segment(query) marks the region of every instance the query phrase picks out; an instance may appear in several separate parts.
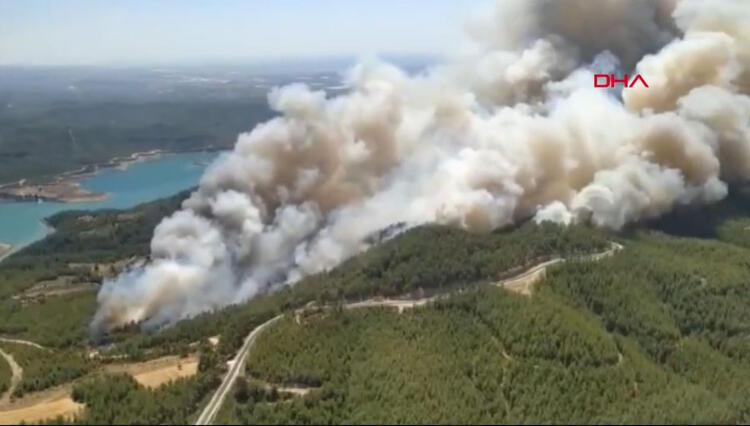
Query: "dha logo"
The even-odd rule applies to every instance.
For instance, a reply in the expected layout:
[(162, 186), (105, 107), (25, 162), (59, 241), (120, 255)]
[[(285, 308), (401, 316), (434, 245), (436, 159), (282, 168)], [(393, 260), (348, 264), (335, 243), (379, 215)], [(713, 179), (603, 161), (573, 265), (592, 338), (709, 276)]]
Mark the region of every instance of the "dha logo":
[(594, 88), (614, 88), (619, 84), (630, 89), (640, 82), (646, 89), (650, 87), (644, 78), (638, 73), (632, 81), (631, 81), (628, 74), (625, 74), (622, 79), (617, 79), (615, 75), (611, 74), (594, 74)]

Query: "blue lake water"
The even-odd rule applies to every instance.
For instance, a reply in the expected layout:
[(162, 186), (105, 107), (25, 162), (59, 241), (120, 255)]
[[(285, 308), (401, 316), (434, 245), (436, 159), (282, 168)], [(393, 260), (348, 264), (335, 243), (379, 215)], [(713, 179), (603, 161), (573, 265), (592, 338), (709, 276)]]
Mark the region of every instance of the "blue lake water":
[(109, 198), (103, 202), (83, 203), (64, 203), (0, 202), (0, 243), (10, 244), (16, 247), (23, 246), (42, 238), (46, 235), (46, 227), (41, 220), (62, 211), (69, 210), (126, 209), (146, 202), (169, 196), (197, 185), (206, 166), (218, 155), (214, 153), (187, 153), (166, 155), (159, 158), (134, 164), (124, 170), (113, 168), (103, 170), (97, 174), (81, 181), (83, 187), (96, 192), (109, 194)]

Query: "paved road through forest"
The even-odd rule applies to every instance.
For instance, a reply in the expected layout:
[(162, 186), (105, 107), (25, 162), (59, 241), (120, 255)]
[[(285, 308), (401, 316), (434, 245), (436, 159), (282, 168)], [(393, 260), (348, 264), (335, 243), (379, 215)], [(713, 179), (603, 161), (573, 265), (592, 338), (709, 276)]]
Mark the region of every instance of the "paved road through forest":
[[(229, 370), (224, 377), (221, 384), (196, 421), (195, 425), (207, 425), (212, 424), (222, 405), (227, 395), (231, 390), (238, 376), (242, 371), (249, 352), (262, 331), (281, 319), (284, 315), (279, 315), (255, 328), (246, 338), (235, 359), (231, 361)], [(570, 259), (558, 258), (550, 260), (534, 266), (512, 277), (499, 281), (494, 284), (503, 287), (509, 287), (534, 275), (544, 271), (550, 266), (571, 260), (582, 261), (597, 261), (610, 256), (623, 249), (622, 245), (613, 242), (610, 249), (602, 252)], [(378, 307), (393, 307), (401, 311), (424, 305), (437, 299), (438, 295), (428, 298), (409, 300), (379, 299), (372, 299), (359, 302), (348, 303), (343, 307), (347, 309), (354, 309)]]

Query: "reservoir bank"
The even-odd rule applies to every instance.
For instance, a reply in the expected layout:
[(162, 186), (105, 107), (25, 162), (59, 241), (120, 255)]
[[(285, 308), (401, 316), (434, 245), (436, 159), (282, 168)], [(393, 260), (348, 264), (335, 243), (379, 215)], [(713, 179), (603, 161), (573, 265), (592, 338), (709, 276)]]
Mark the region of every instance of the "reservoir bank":
[(126, 209), (143, 203), (170, 196), (197, 185), (205, 169), (219, 154), (215, 152), (192, 152), (190, 153), (170, 153), (131, 164), (127, 168), (117, 167), (105, 168), (81, 180), (80, 185), (83, 189), (96, 193), (106, 195), (94, 201), (88, 202), (67, 203), (40, 201), (20, 201), (4, 200), (0, 201), (0, 244), (9, 245), (17, 249), (43, 238), (49, 231), (44, 219), (62, 211), (73, 210)]

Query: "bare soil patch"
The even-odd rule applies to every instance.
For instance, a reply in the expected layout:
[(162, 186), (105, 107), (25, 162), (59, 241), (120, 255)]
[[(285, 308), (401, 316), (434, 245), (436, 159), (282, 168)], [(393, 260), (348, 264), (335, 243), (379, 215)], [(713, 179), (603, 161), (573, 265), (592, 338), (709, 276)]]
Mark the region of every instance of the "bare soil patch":
[(0, 408), (0, 425), (7, 425), (18, 424), (22, 422), (30, 424), (38, 423), (44, 420), (60, 417), (67, 419), (71, 419), (84, 408), (84, 405), (74, 402), (69, 394), (70, 389), (66, 387), (60, 387), (54, 389), (33, 394), (26, 398), (23, 398)]
[(182, 378), (195, 376), (198, 370), (198, 358), (194, 356), (185, 358), (174, 356), (170, 356), (140, 363), (112, 365), (107, 368), (111, 372), (124, 372), (129, 374), (140, 384), (149, 388), (157, 388), (162, 385)]

